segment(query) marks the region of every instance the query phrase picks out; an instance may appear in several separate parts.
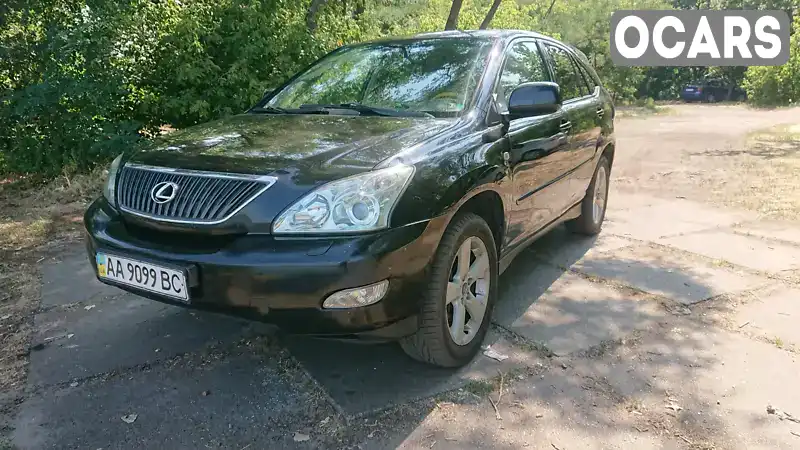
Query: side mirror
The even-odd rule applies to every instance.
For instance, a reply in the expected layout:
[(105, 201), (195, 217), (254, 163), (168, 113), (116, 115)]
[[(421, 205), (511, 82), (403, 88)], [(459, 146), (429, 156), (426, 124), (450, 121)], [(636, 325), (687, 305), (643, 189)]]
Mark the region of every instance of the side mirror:
[(530, 117), (549, 114), (557, 112), (561, 108), (562, 101), (558, 84), (551, 82), (533, 82), (529, 83), (524, 83), (516, 87), (512, 92), (509, 98), (508, 105), (508, 110), (510, 115), (516, 117)]

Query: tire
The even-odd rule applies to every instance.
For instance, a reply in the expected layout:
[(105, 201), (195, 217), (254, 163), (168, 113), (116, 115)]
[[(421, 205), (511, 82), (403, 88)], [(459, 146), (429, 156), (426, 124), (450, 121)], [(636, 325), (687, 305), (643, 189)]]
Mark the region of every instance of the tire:
[[(567, 228), (571, 231), (579, 234), (590, 235), (597, 235), (601, 230), (605, 215), (607, 205), (610, 174), (610, 162), (606, 155), (602, 155), (597, 166), (591, 182), (581, 203), (581, 215), (577, 218), (566, 222)], [(595, 210), (596, 205), (601, 209)]]
[(707, 102), (710, 103), (714, 103), (716, 102), (716, 98), (714, 94), (709, 94), (707, 97)]
[[(492, 231), (482, 218), (472, 213), (467, 213), (456, 216), (443, 235), (429, 270), (427, 285), (424, 290), (419, 316), (418, 332), (399, 341), (402, 349), (411, 357), (419, 361), (442, 367), (460, 367), (470, 362), (479, 350), (491, 321), (491, 313), (497, 293), (498, 275), (498, 258)], [(468, 276), (464, 283), (460, 282), (459, 274), (464, 268), (475, 269), (467, 274), (479, 274), (485, 278)], [(467, 266), (460, 266), (462, 247), (469, 247)], [(459, 331), (453, 325), (457, 315), (458, 307), (464, 324)], [(479, 310), (483, 305), (483, 314), (479, 322), (471, 313)], [(479, 259), (485, 256), (488, 268), (484, 269)], [(469, 334), (463, 333), (469, 327)], [(461, 341), (456, 342), (454, 335)]]

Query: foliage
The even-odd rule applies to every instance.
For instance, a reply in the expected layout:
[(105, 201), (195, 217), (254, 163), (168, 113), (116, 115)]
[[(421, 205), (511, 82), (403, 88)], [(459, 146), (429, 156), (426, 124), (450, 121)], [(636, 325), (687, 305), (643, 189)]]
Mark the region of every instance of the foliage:
[[(0, 4), (0, 173), (37, 173), (49, 176), (64, 172), (89, 170), (157, 132), (161, 126), (184, 127), (242, 111), (257, 101), (267, 89), (274, 88), (318, 57), (341, 44), (383, 37), (443, 30), (454, 0), (122, 0), (7, 0)], [(721, 8), (791, 9), (797, 0), (501, 0), (463, 0), (457, 19), (458, 29), (476, 29), (484, 22), (492, 5), (498, 6), (488, 28), (536, 30), (571, 43), (586, 55), (617, 100), (631, 101), (637, 98), (675, 99), (684, 83), (708, 75), (722, 77), (739, 84), (745, 75), (745, 68), (630, 68), (613, 66), (609, 57), (609, 15), (617, 9)], [(761, 105), (797, 101), (800, 90), (800, 57), (795, 33), (791, 63), (781, 68), (750, 68), (746, 73), (749, 96)]]
[[(764, 106), (784, 105), (800, 103), (800, 33), (796, 32), (791, 36), (790, 53), (790, 59), (784, 66), (751, 67), (747, 69), (744, 85), (747, 91), (749, 100), (757, 105)], [(800, 15), (794, 18), (794, 30), (800, 30)]]
[(204, 0), (168, 1), (132, 0), (126, 3), (109, 0), (28, 0), (2, 6), (4, 22), (0, 32), (0, 173), (38, 173), (53, 175), (63, 171), (88, 170), (166, 125), (182, 127), (245, 110), (269, 88), (273, 87), (329, 49), (348, 41), (364, 39), (353, 15), (338, 2), (331, 2), (319, 12), (317, 28), (313, 34), (306, 28), (306, 3), (287, 0)]

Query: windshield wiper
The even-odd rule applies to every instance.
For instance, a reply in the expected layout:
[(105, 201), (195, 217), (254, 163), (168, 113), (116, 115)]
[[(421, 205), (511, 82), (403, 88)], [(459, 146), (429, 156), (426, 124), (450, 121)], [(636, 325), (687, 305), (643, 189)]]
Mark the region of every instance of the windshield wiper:
[(332, 104), (304, 104), (300, 106), (300, 111), (310, 110), (315, 111), (333, 109), (345, 109), (355, 111), (362, 115), (369, 115), (393, 117), (420, 117), (433, 118), (434, 116), (425, 112), (418, 111), (396, 110), (398, 109), (385, 108), (370, 106), (355, 102)]
[(251, 111), (257, 113), (278, 114), (290, 114), (291, 112), (283, 108), (265, 105), (260, 107), (252, 108)]

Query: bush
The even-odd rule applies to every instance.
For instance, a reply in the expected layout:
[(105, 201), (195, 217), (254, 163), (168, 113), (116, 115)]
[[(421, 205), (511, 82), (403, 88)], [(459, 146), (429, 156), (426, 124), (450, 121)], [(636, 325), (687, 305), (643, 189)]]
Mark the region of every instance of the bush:
[(274, 87), (329, 49), (363, 37), (362, 30), (371, 29), (365, 21), (360, 21), (340, 2), (327, 2), (316, 17), (316, 29), (310, 33), (306, 20), (308, 1), (267, 0), (202, 0), (166, 1), (134, 0), (119, 2), (112, 0), (25, 0), (0, 7), (4, 27), (0, 28), (0, 173), (34, 173), (52, 175), (65, 171), (84, 171), (107, 161), (165, 125), (181, 127), (244, 111), (261, 97), (267, 87)]
[(141, 133), (153, 127), (137, 108), (148, 91), (137, 82), (153, 63), (147, 55), (157, 44), (157, 26), (144, 26), (162, 11), (150, 2), (142, 1), (121, 9), (114, 2), (90, 4), (65, 0), (34, 2), (11, 12), (11, 24), (0, 33), (0, 153), (0, 172), (54, 174), (64, 171), (85, 170), (112, 157), (141, 138)]
[(790, 59), (784, 66), (752, 67), (748, 68), (745, 77), (744, 86), (747, 91), (748, 99), (754, 104), (761, 106), (773, 106), (794, 104), (800, 102), (800, 16), (796, 16), (793, 25), (795, 31), (791, 38), (790, 49)]

